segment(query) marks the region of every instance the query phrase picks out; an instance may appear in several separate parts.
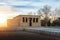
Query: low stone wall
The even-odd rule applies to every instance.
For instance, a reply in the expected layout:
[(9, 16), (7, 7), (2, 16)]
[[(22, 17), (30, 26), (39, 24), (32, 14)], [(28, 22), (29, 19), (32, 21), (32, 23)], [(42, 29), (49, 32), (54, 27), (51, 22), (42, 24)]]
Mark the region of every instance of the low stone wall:
[(60, 40), (60, 33), (49, 32), (47, 31), (37, 30), (29, 29), (25, 29), (26, 32), (30, 32), (35, 33), (42, 35), (47, 36), (47, 38), (50, 38), (51, 40), (51, 38), (55, 40)]

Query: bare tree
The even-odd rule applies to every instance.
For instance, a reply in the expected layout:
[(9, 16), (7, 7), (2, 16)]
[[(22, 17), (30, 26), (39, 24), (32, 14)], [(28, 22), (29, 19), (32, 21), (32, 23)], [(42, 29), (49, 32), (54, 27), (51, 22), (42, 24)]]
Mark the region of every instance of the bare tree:
[(48, 16), (48, 14), (51, 10), (49, 9), (52, 7), (45, 5), (41, 10), (43, 11), (46, 16)]
[(51, 7), (46, 5), (41, 9), (42, 11), (45, 15), (46, 27), (47, 25), (48, 19), (49, 19), (48, 15), (51, 10), (50, 9)]
[(56, 16), (60, 16), (60, 7), (59, 7), (55, 9), (55, 12)]
[(38, 15), (41, 15), (41, 10), (39, 8), (38, 13)]

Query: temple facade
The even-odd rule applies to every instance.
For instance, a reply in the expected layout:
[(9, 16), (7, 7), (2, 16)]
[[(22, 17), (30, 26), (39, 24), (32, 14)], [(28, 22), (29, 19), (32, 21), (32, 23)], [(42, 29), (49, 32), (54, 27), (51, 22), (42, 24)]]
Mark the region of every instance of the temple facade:
[(7, 26), (12, 26), (25, 27), (32, 27), (41, 26), (41, 22), (40, 17), (39, 15), (19, 15), (17, 16), (12, 19), (8, 19), (7, 22)]

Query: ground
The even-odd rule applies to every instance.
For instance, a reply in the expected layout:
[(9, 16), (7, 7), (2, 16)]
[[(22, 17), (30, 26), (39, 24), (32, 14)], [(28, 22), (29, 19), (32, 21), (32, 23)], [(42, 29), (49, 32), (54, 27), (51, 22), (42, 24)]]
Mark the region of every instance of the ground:
[(0, 32), (0, 39), (3, 40), (60, 40), (60, 39), (57, 38), (55, 39), (46, 35), (42, 35), (35, 33), (28, 32), (22, 31), (17, 31), (19, 32), (16, 31), (14, 32)]

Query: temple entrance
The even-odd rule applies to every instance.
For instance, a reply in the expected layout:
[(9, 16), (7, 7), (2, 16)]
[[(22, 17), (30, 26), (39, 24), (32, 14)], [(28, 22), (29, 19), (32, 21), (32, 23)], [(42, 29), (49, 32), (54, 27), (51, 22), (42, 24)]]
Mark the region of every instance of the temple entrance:
[(32, 26), (32, 18), (29, 18), (29, 26)]

